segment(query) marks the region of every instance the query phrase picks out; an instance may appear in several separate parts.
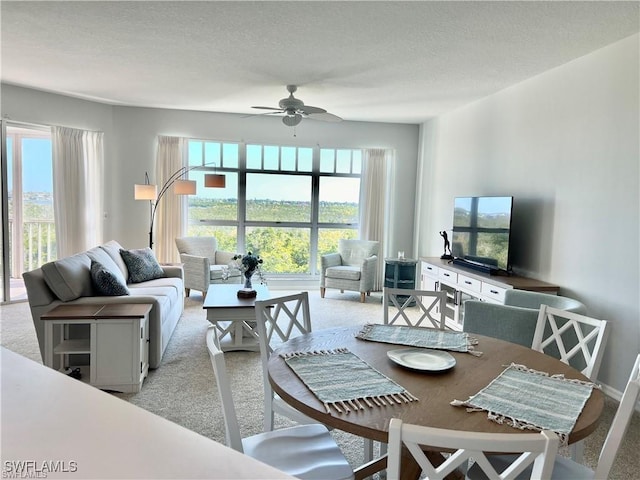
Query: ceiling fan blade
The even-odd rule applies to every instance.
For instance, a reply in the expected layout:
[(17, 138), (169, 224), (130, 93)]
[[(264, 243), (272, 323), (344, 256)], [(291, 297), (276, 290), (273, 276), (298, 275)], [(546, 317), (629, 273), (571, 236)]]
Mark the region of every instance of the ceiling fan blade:
[(318, 120), (337, 123), (342, 121), (342, 118), (327, 112), (323, 112), (325, 113), (313, 113), (308, 115), (308, 118), (316, 120)]
[(274, 107), (258, 106), (253, 106), (250, 108), (260, 109), (271, 110), (279, 112), (284, 112), (284, 110), (278, 107)]
[(307, 115), (314, 114), (326, 113), (326, 110), (321, 108), (308, 105), (304, 105), (297, 110), (300, 110), (303, 114)]

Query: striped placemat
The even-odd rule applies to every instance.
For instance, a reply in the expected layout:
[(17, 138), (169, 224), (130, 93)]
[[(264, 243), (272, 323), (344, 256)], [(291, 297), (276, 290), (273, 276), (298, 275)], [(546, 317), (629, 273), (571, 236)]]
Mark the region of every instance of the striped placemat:
[(287, 364), (324, 405), (326, 410), (330, 412), (332, 408), (339, 413), (348, 413), (353, 410), (361, 410), (395, 404), (417, 401), (418, 399), (402, 387), (369, 365), (346, 348), (340, 348), (332, 350), (294, 352), (281, 355)]
[(498, 423), (505, 423), (519, 429), (544, 430), (551, 430), (558, 434), (562, 443), (566, 445), (568, 437), (593, 390), (596, 384), (566, 378), (562, 375), (554, 375), (534, 370), (522, 365), (511, 364), (485, 388), (465, 401), (453, 400), (450, 405), (469, 407), (468, 411), (487, 411), (489, 419)]
[(482, 353), (475, 350), (474, 345), (478, 344), (477, 339), (470, 337), (466, 332), (458, 332), (422, 327), (414, 327), (393, 325), (371, 324), (366, 324), (356, 336), (358, 338), (364, 340), (426, 348), (470, 353), (476, 356), (482, 355)]

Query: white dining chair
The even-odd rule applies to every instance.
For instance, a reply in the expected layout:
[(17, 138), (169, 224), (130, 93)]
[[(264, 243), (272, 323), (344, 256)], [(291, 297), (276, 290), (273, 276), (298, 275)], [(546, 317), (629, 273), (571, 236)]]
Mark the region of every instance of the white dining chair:
[[(561, 456), (556, 456), (550, 480), (567, 480), (608, 479), (609, 475), (619, 449), (631, 421), (640, 393), (640, 355), (638, 355), (630, 374), (629, 379), (619, 405), (600, 452), (599, 458), (595, 471), (584, 465), (571, 459)], [(507, 456), (498, 456), (490, 457), (491, 464), (498, 468), (508, 464), (510, 460)], [(469, 470), (470, 474), (477, 474), (473, 467)], [(476, 476), (470, 478), (483, 478)]]
[[(543, 304), (540, 308), (531, 349), (550, 355), (575, 368), (594, 382), (597, 378), (604, 353), (605, 346), (609, 333), (609, 323), (605, 320), (594, 319), (578, 313), (556, 308)], [(583, 457), (584, 442), (577, 442), (570, 446), (571, 456), (574, 461), (581, 462)]]
[[(474, 467), (485, 474), (484, 478), (494, 480), (511, 479), (528, 467), (532, 467), (531, 474), (528, 478), (535, 479), (544, 479), (549, 478), (559, 443), (559, 438), (555, 433), (548, 431), (537, 433), (484, 433), (442, 429), (403, 423), (399, 418), (392, 418), (389, 427), (389, 444), (387, 480), (396, 480), (400, 479), (402, 446), (406, 447), (421, 468), (423, 476), (430, 480), (444, 479), (454, 471), (464, 473), (471, 458), (474, 462)], [(504, 469), (496, 469), (489, 461), (487, 452), (518, 453)], [(443, 457), (443, 461), (436, 467), (421, 446), (438, 451), (451, 450), (451, 454)]]
[(571, 365), (593, 381), (597, 379), (604, 352), (605, 345), (609, 334), (609, 322), (588, 317), (577, 313), (541, 305), (533, 341), (531, 348), (559, 359), (564, 363)]
[(318, 423), (291, 427), (261, 433), (242, 439), (225, 364), (224, 355), (219, 346), (215, 326), (210, 326), (206, 335), (206, 342), (214, 372), (225, 423), (227, 445), (236, 450), (284, 472), (301, 479), (317, 480), (326, 479), (353, 479), (353, 471), (343, 454), (326, 427)]
[(399, 324), (418, 327), (428, 327), (441, 329), (445, 329), (446, 321), (445, 311), (446, 305), (446, 292), (442, 291), (432, 291), (408, 289), (389, 288), (385, 287), (383, 293), (384, 317), (384, 324), (387, 325)]
[(312, 327), (309, 307), (308, 292), (301, 292), (296, 294), (288, 295), (255, 302), (256, 326), (263, 370), (265, 412), (264, 417), (264, 431), (271, 431), (274, 427), (274, 414), (277, 413), (285, 416), (301, 424), (316, 423), (314, 420), (298, 411), (282, 400), (272, 389), (268, 377), (268, 362), (275, 345), (284, 342), (296, 336), (311, 332)]
[[(280, 398), (272, 389), (268, 376), (268, 362), (275, 346), (292, 338), (312, 331), (308, 292), (298, 293), (255, 302), (256, 326), (263, 370), (264, 396), (264, 427), (265, 433), (274, 429), (274, 417), (276, 413), (284, 416), (300, 424), (316, 423), (316, 421), (297, 410)], [(364, 439), (364, 462), (370, 462), (373, 457), (373, 440)]]

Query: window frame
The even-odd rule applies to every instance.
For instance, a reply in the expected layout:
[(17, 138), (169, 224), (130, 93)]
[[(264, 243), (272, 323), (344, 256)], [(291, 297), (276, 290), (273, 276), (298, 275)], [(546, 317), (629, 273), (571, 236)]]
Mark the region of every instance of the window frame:
[[(222, 174), (236, 172), (238, 180), (237, 197), (237, 221), (212, 219), (199, 221), (196, 225), (211, 226), (237, 227), (237, 251), (242, 252), (246, 243), (246, 232), (248, 228), (264, 227), (309, 229), (309, 260), (308, 271), (303, 277), (319, 276), (318, 265), (318, 253), (319, 233), (320, 229), (332, 229), (359, 230), (360, 203), (358, 200), (358, 221), (349, 223), (319, 222), (320, 182), (321, 177), (348, 178), (358, 178), (362, 190), (362, 148), (328, 147), (263, 143), (259, 142), (227, 141), (197, 138), (187, 138), (188, 146), (192, 142), (202, 142), (202, 167), (194, 166), (189, 156), (190, 147), (185, 149), (185, 163), (193, 167), (193, 172), (204, 171), (210, 174), (213, 170)], [(247, 220), (247, 174), (257, 174), (302, 176), (311, 178), (311, 217), (309, 222), (251, 220)], [(215, 166), (204, 166), (206, 143), (215, 143), (220, 145), (221, 165)], [(238, 144), (238, 166), (233, 168), (226, 166), (223, 158), (224, 144)], [(283, 149), (295, 149), (295, 171), (283, 168)], [(260, 146), (260, 168), (249, 168), (247, 158), (248, 150)], [(277, 168), (265, 168), (265, 149), (277, 148)], [(304, 170), (300, 171), (300, 151), (311, 149), (311, 171)], [(322, 152), (333, 150), (333, 169), (322, 169), (321, 160)], [(339, 152), (343, 157), (347, 151), (350, 155), (350, 165), (349, 172), (338, 172), (339, 166), (338, 158)], [(295, 276), (304, 274), (286, 273), (270, 273), (270, 276)], [(187, 216), (188, 227), (194, 225)]]

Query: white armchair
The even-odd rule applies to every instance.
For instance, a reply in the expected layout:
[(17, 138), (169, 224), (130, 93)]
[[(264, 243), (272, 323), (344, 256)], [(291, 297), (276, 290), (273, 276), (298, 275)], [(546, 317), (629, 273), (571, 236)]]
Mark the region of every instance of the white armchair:
[(336, 288), (342, 291), (347, 290), (360, 292), (360, 301), (365, 302), (365, 295), (369, 295), (374, 286), (377, 272), (377, 258), (379, 246), (379, 241), (355, 240), (349, 240), (343, 239), (339, 241), (338, 252), (321, 256), (321, 280), (320, 287), (321, 297), (324, 299), (326, 288)]
[[(191, 289), (201, 291), (204, 299), (210, 284), (225, 283), (242, 283), (242, 277), (238, 268), (228, 267), (235, 253), (217, 250), (217, 240), (213, 237), (182, 237), (175, 240), (183, 264), (184, 274), (185, 295), (189, 297)], [(228, 269), (228, 278), (223, 272)]]

